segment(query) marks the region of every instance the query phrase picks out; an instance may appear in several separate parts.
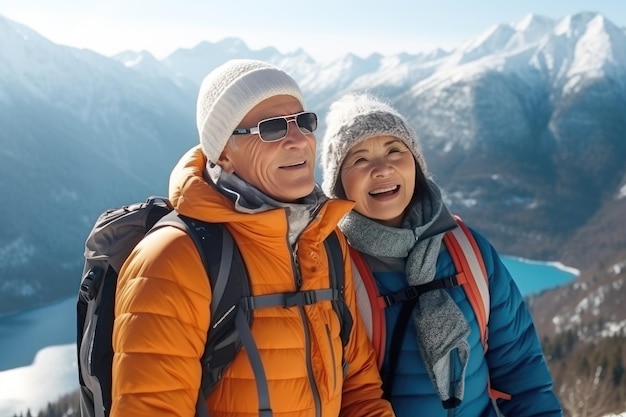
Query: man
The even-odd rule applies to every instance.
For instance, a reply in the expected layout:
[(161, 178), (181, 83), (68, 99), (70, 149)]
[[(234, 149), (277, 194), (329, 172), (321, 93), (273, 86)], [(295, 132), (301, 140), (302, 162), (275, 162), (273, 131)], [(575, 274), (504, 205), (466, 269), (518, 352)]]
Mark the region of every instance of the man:
[[(212, 71), (201, 83), (196, 113), (201, 146), (191, 149), (174, 168), (170, 182), (170, 199), (179, 213), (198, 220), (224, 223), (239, 247), (247, 269), (253, 296), (329, 288), (329, 269), (323, 241), (335, 229), (339, 219), (353, 207), (351, 202), (326, 199), (314, 180), (317, 116), (306, 111), (301, 91), (294, 80), (281, 70), (261, 61), (233, 60)], [(111, 416), (193, 416), (200, 387), (202, 356), (210, 320), (211, 290), (202, 261), (190, 237), (180, 230), (168, 226), (148, 235), (134, 250), (121, 270), (118, 283), (113, 341), (114, 353)], [(345, 275), (345, 299), (354, 320), (348, 345), (343, 349), (340, 334), (340, 319), (328, 300), (307, 305), (254, 309), (251, 331), (265, 372), (266, 381), (256, 381), (246, 349), (241, 349), (205, 402), (211, 417), (260, 415), (256, 383), (266, 384), (272, 412), (282, 417), (347, 416), (394, 416), (389, 403), (381, 399), (380, 381), (373, 353), (359, 317), (345, 238), (340, 235)]]

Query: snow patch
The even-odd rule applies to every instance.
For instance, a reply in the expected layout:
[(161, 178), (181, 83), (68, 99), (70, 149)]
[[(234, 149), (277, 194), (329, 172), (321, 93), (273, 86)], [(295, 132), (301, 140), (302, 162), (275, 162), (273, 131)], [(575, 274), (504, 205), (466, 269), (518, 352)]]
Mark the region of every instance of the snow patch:
[(26, 242), (23, 237), (20, 237), (4, 246), (0, 246), (0, 266), (9, 267), (13, 267), (21, 265), (26, 265), (34, 257), (36, 250), (35, 246)]
[(619, 275), (621, 272), (625, 270), (626, 266), (626, 261), (625, 261), (615, 264), (609, 268), (609, 272), (611, 272), (615, 275)]
[(605, 324), (604, 328), (600, 333), (602, 337), (611, 337), (623, 335), (624, 329), (626, 329), (626, 320), (619, 322), (610, 322)]
[(42, 349), (37, 354), (32, 365), (8, 370), (0, 373), (0, 415), (7, 416), (23, 413), (29, 408), (34, 416), (46, 407), (48, 402), (55, 400), (59, 397), (78, 389), (78, 376), (75, 344), (67, 345), (53, 346)]

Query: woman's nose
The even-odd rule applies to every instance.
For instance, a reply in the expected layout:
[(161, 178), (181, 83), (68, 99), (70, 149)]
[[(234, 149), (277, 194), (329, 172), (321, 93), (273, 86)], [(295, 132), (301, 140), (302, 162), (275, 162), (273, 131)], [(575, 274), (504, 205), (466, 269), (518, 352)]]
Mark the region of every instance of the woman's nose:
[(378, 158), (372, 161), (373, 164), (372, 171), (373, 176), (377, 177), (389, 175), (393, 170), (392, 166), (383, 158)]

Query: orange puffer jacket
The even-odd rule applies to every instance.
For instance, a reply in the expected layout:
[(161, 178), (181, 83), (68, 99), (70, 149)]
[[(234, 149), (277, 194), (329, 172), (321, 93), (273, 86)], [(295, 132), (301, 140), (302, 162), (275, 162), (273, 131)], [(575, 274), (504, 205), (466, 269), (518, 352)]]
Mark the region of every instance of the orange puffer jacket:
[[(113, 348), (112, 417), (149, 416), (193, 416), (201, 378), (200, 358), (203, 354), (210, 318), (211, 288), (197, 250), (189, 237), (177, 228), (162, 228), (147, 236), (134, 250), (120, 272), (116, 300)], [(339, 318), (328, 300), (303, 307), (275, 307), (254, 310), (251, 330), (260, 353), (267, 378), (271, 407), (275, 417), (335, 417), (394, 416), (389, 403), (381, 399), (381, 384), (374, 356), (357, 309), (351, 270), (345, 239), (340, 235), (346, 275), (345, 297), (354, 319), (354, 326), (344, 354), (349, 366), (343, 375)], [(183, 157), (172, 173), (169, 196), (177, 210), (184, 215), (202, 220), (225, 223), (237, 243), (249, 273), (252, 293), (256, 295), (296, 291), (292, 251), (288, 242), (286, 214), (282, 208), (255, 214), (234, 211), (233, 204), (205, 181), (202, 176), (206, 160), (197, 146)], [(303, 280), (301, 290), (325, 288), (329, 287), (328, 266), (323, 241), (336, 227), (337, 222), (353, 206), (349, 201), (328, 201), (301, 235), (296, 252)], [(242, 349), (206, 401), (210, 417), (251, 417), (259, 414), (256, 384), (247, 354)]]

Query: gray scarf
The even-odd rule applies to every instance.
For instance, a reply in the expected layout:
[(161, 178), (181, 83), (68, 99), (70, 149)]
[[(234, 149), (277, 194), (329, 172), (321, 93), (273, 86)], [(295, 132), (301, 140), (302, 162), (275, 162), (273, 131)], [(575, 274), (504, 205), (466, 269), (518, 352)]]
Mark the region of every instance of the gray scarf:
[[(401, 228), (388, 227), (352, 211), (341, 220), (340, 226), (352, 246), (362, 252), (377, 257), (406, 258), (406, 272), (408, 284), (412, 286), (427, 283), (435, 279), (436, 263), (441, 247), (444, 232), (457, 225), (442, 201), (440, 190), (434, 182), (429, 181), (429, 191), (423, 193), (423, 197), (414, 203), (406, 215)], [(420, 296), (413, 313), (419, 349), (429, 376), (444, 405), (454, 405), (463, 399), (465, 371), (469, 354), (469, 345), (467, 340), (470, 330), (467, 321), (457, 305), (445, 289), (437, 289), (425, 293)], [(462, 368), (461, 379), (457, 381), (450, 381), (450, 352), (457, 348)]]
[(258, 189), (243, 180), (235, 174), (229, 174), (216, 165), (208, 162), (206, 172), (205, 179), (214, 184), (216, 188), (233, 202), (237, 211), (248, 213), (261, 212), (280, 207), (285, 208), (289, 227), (289, 242), (293, 246), (302, 232), (310, 222), (321, 205), (328, 200), (317, 184), (311, 194), (301, 199), (300, 203), (285, 203), (273, 199)]

